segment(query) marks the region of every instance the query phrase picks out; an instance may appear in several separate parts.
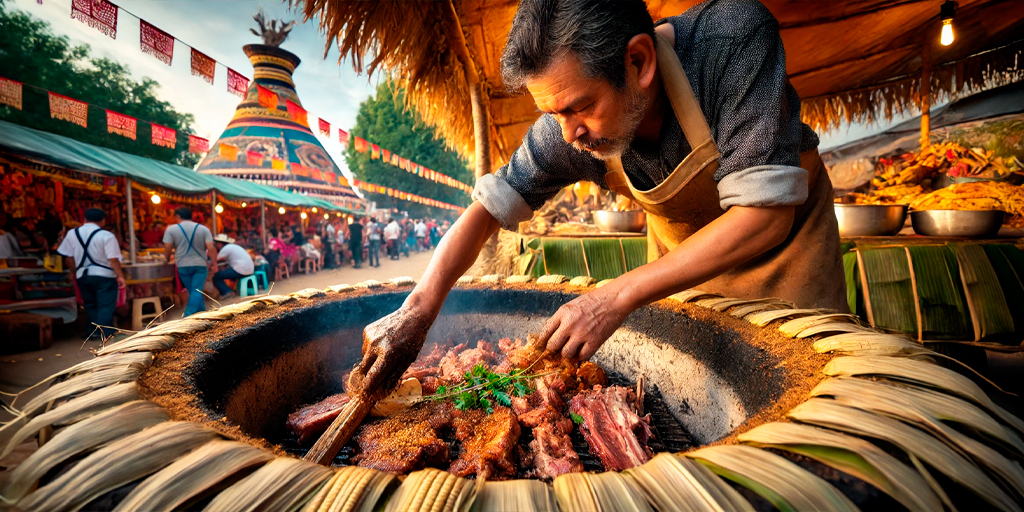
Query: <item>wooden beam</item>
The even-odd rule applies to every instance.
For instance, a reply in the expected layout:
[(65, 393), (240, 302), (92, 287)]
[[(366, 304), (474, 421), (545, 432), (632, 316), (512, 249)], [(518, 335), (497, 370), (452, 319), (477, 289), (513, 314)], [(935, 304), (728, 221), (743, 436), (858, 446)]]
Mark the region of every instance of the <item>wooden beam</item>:
[[(922, 66), (920, 90), (921, 107), (921, 145), (922, 149), (927, 148), (930, 144), (929, 131), (930, 133), (930, 72), (931, 68), (930, 55), (930, 49), (933, 42), (926, 38), (922, 46)], [(931, 31), (925, 32), (930, 34)]]
[(458, 15), (452, 0), (448, 0), (445, 15), (448, 36), (451, 40), (450, 45), (463, 67), (469, 88), (474, 129), (475, 149), (475, 176), (478, 178), (491, 172), (490, 143), (490, 115), (485, 97), (484, 86), (476, 66), (471, 57)]

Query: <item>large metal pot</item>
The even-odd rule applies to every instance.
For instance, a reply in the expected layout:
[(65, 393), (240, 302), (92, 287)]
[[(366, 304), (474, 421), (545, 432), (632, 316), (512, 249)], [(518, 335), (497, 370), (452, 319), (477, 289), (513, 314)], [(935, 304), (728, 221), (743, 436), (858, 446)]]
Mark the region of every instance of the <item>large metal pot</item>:
[(133, 283), (172, 280), (175, 274), (175, 268), (173, 264), (159, 263), (139, 263), (134, 265), (127, 264), (123, 266), (125, 273), (126, 280)]
[(913, 228), (916, 233), (925, 236), (932, 236), (978, 238), (992, 238), (996, 236), (1002, 224), (1005, 212), (996, 210), (986, 211), (954, 210), (924, 210), (910, 213)]
[(642, 232), (645, 226), (646, 216), (645, 211), (606, 211), (602, 210), (593, 212), (594, 223), (602, 232)]
[(894, 235), (902, 229), (907, 215), (907, 205), (877, 205), (835, 204), (835, 212), (838, 223), (840, 236), (889, 236)]

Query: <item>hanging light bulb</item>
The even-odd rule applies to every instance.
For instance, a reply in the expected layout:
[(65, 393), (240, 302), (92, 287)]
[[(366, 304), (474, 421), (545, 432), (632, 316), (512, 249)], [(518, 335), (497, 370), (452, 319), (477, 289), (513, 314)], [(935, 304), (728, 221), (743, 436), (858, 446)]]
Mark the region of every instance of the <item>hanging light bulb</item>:
[(324, 219), (329, 219), (329, 214), (326, 213), (323, 215)]
[(350, 217), (347, 219), (347, 223), (350, 225), (354, 223), (354, 217)]
[(223, 206), (221, 204), (217, 204), (215, 207), (215, 210), (217, 214), (222, 213), (224, 210)]
[(306, 212), (302, 212), (301, 211), (300, 216), (303, 219), (307, 219), (308, 216), (307, 216)]
[(161, 203), (161, 199), (159, 195), (155, 194), (154, 193), (151, 197), (151, 199), (152, 203), (156, 204), (160, 204)]
[(940, 8), (940, 17), (942, 24), (940, 39), (941, 44), (944, 46), (948, 46), (952, 44), (954, 40), (954, 35), (952, 23), (955, 13), (956, 5), (954, 1), (945, 1)]
[(340, 218), (340, 217), (344, 216), (340, 213), (336, 213), (336, 216)]
[(317, 213), (317, 207), (313, 207), (312, 210), (313, 213)]
[(247, 207), (247, 203), (246, 202), (242, 202), (241, 205), (242, 209), (243, 208)]
[(279, 214), (283, 214), (285, 213), (285, 209), (282, 205), (282, 207), (279, 207), (278, 212)]

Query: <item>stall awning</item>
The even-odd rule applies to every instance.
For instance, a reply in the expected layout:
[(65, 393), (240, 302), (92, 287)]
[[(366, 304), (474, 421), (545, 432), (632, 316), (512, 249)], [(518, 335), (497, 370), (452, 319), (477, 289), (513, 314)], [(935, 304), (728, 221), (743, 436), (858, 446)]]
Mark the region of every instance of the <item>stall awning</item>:
[(214, 190), (230, 198), (255, 200), (262, 199), (287, 206), (316, 207), (333, 211), (348, 211), (329, 202), (317, 198), (304, 196), (279, 189), (246, 181), (201, 174), (185, 167), (154, 160), (88, 144), (66, 137), (6, 122), (0, 120), (0, 151), (4, 151), (48, 165), (113, 177), (126, 177), (145, 186), (160, 187), (184, 194), (197, 194), (208, 193)]

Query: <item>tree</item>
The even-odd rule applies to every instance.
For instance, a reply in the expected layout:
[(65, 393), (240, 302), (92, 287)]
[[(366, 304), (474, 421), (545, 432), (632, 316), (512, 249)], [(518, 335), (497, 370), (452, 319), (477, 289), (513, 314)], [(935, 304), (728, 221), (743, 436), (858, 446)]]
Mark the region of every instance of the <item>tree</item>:
[[(351, 135), (361, 137), (405, 158), (467, 184), (473, 184), (473, 174), (465, 160), (457, 153), (446, 148), (444, 141), (437, 137), (433, 129), (422, 122), (417, 114), (403, 107), (403, 92), (393, 90), (394, 85), (386, 83), (377, 87), (376, 95), (362, 102)], [(371, 160), (370, 152), (359, 153), (351, 143), (345, 156), (350, 170), (361, 180), (460, 206), (467, 206), (470, 201), (469, 195), (462, 191), (414, 174), (378, 160)], [(368, 194), (382, 207), (409, 211), (411, 217), (437, 216), (446, 211), (380, 194)]]
[[(128, 67), (107, 58), (91, 58), (88, 45), (72, 46), (66, 36), (55, 36), (48, 23), (34, 18), (25, 12), (11, 10), (0, 1), (0, 76), (23, 82), (23, 111), (0, 105), (0, 119), (75, 139), (83, 142), (192, 168), (199, 161), (199, 154), (188, 153), (188, 137), (194, 121), (192, 114), (178, 112), (168, 103), (157, 98), (158, 82), (148, 78), (136, 81), (131, 78)], [(87, 128), (50, 117), (47, 90), (89, 103)], [(139, 119), (135, 140), (107, 132), (105, 108)], [(178, 140), (175, 149), (152, 145), (150, 121), (177, 130)]]

